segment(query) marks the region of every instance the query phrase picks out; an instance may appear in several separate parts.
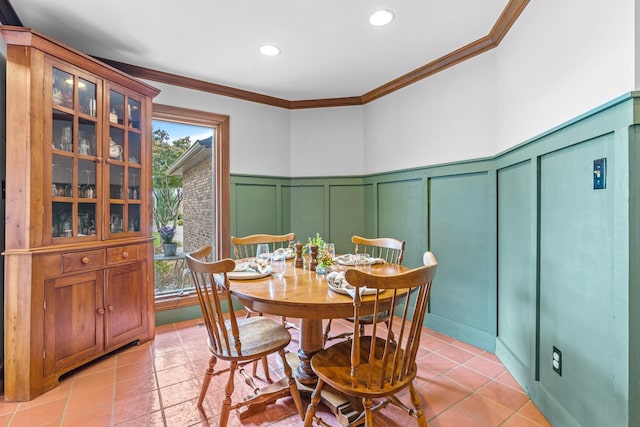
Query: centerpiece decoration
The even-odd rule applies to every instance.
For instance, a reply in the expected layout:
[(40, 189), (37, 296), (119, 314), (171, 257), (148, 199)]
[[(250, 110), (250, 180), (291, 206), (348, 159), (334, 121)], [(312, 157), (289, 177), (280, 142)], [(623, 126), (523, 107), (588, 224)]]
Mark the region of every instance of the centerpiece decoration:
[(166, 257), (176, 256), (177, 247), (177, 243), (173, 239), (176, 232), (176, 228), (166, 225), (157, 230), (160, 236), (163, 244), (163, 252)]
[(328, 271), (328, 266), (333, 265), (334, 262), (332, 256), (325, 251), (325, 242), (318, 232), (315, 237), (309, 237), (308, 242), (304, 245), (303, 250), (307, 251), (309, 255), (309, 268), (320, 274), (324, 274)]
[(328, 267), (334, 264), (333, 259), (329, 253), (323, 249), (319, 253), (317, 257), (317, 261), (316, 272), (320, 274), (324, 274), (328, 272)]

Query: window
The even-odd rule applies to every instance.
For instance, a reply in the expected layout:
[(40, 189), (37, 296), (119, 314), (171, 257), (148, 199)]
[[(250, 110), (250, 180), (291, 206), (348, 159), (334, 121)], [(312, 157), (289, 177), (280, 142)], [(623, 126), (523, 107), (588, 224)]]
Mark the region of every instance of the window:
[[(153, 115), (154, 148), (161, 138), (164, 144), (158, 152), (158, 158), (154, 152), (154, 173), (163, 167), (169, 176), (167, 189), (155, 188), (154, 209), (165, 209), (179, 201), (176, 233), (173, 237), (180, 247), (175, 256), (163, 254), (159, 235), (154, 233), (156, 292), (156, 311), (198, 304), (190, 284), (190, 276), (184, 273), (184, 253), (196, 249), (205, 244), (211, 244), (218, 260), (230, 255), (229, 182), (228, 116), (169, 106), (154, 104)], [(172, 216), (163, 216), (154, 211), (154, 231)], [(202, 203), (202, 193), (209, 193), (210, 203)], [(154, 178), (154, 187), (162, 181)], [(161, 168), (155, 164), (165, 162)], [(173, 222), (167, 224), (172, 227)]]

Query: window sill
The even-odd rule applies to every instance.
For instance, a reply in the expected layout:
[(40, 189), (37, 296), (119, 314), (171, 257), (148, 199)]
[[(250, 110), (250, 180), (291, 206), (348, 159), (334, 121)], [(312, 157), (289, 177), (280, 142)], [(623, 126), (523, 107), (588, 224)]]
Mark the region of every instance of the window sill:
[(199, 303), (196, 293), (194, 291), (180, 295), (176, 294), (156, 297), (154, 307), (156, 312), (172, 310), (187, 307), (198, 305)]

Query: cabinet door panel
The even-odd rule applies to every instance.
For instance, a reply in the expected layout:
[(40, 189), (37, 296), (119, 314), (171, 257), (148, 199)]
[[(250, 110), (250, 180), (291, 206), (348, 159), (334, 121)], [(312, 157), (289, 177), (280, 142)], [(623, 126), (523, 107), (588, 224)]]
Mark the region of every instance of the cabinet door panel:
[(105, 98), (108, 102), (109, 120), (104, 122), (103, 133), (108, 136), (108, 146), (105, 140), (105, 164), (103, 180), (108, 189), (105, 193), (105, 206), (108, 210), (108, 221), (104, 231), (108, 239), (127, 237), (139, 235), (145, 230), (145, 206), (143, 202), (143, 196), (145, 192), (145, 176), (148, 172), (149, 166), (146, 162), (145, 150), (148, 150), (145, 133), (140, 121), (145, 114), (144, 98), (134, 92), (110, 83), (105, 83)]
[(48, 244), (67, 243), (79, 241), (96, 241), (100, 239), (101, 207), (98, 201), (101, 188), (102, 162), (99, 146), (102, 140), (102, 92), (103, 82), (95, 76), (67, 64), (49, 58), (45, 63), (43, 148), (42, 176), (45, 184), (44, 203), (43, 243)]
[(146, 332), (148, 325), (148, 292), (148, 286), (146, 274), (146, 262), (115, 267), (107, 269), (105, 291), (107, 314), (105, 328), (106, 350), (109, 351), (121, 344), (134, 339), (138, 335)]
[(44, 375), (49, 375), (69, 367), (103, 351), (103, 323), (104, 315), (99, 312), (103, 310), (103, 272), (99, 271), (52, 279), (45, 282), (45, 344), (45, 352)]

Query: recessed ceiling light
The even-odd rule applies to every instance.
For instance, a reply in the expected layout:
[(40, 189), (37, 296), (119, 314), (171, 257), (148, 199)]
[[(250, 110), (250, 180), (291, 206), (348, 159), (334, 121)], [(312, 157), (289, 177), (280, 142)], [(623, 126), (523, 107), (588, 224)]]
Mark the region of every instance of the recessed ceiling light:
[(280, 54), (281, 50), (277, 46), (269, 44), (260, 47), (260, 51), (263, 55), (268, 56), (276, 56)]
[(370, 24), (376, 26), (384, 26), (390, 23), (394, 18), (394, 13), (388, 10), (378, 10), (370, 15), (369, 20)]

